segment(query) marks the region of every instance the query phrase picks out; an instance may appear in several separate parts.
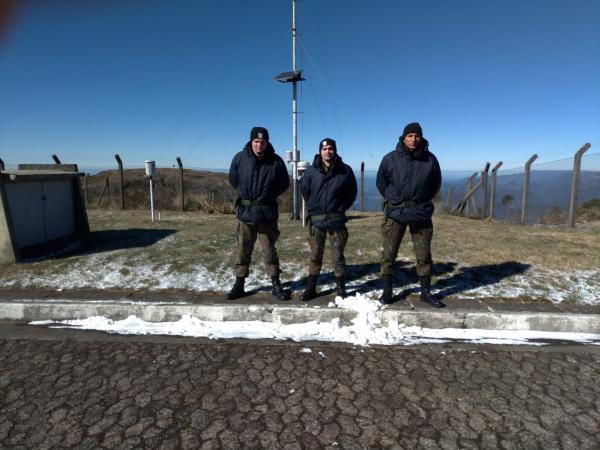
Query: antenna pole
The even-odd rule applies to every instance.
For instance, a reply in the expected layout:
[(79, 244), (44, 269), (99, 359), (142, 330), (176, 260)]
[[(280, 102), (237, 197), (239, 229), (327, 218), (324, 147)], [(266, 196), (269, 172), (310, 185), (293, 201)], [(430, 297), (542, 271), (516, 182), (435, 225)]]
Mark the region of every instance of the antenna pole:
[[(293, 137), (292, 160), (292, 188), (293, 190), (292, 219), (295, 220), (299, 218), (298, 213), (298, 188), (297, 190), (298, 174), (297, 165), (299, 158), (297, 146), (297, 81), (293, 80), (293, 100), (292, 104), (293, 110)], [(292, 0), (292, 70), (296, 72), (296, 0)]]

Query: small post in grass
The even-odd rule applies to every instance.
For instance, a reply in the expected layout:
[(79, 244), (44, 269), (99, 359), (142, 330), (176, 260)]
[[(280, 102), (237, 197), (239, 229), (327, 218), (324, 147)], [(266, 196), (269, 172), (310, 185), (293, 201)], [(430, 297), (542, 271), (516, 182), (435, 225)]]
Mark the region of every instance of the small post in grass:
[(179, 169), (180, 188), (181, 202), (181, 211), (183, 212), (185, 211), (184, 192), (184, 175), (182, 162), (181, 158), (177, 155), (176, 159)]
[(120, 175), (120, 208), (122, 210), (126, 209), (125, 208), (124, 187), (123, 166), (122, 160), (118, 154), (115, 154), (114, 156), (118, 164), (118, 167)]
[(364, 188), (365, 162), (361, 162), (361, 167), (360, 172), (361, 170), (360, 179), (360, 210), (361, 212), (365, 211), (365, 203)]
[(150, 196), (151, 218), (153, 224), (155, 222), (154, 209), (153, 185), (153, 179), (155, 175), (156, 171), (155, 165), (155, 161), (151, 160), (145, 160), (145, 168), (146, 176), (149, 180)]

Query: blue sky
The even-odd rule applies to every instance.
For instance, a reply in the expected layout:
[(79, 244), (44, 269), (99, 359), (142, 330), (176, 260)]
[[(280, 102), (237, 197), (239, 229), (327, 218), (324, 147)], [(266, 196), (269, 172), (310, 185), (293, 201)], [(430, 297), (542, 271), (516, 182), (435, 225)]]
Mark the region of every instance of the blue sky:
[[(322, 137), (336, 138), (341, 156), (356, 168), (364, 160), (368, 169), (376, 169), (383, 155), (394, 147), (405, 123), (418, 120), (445, 170), (480, 169), (486, 161), (503, 160), (507, 168), (519, 165), (536, 152), (541, 162), (569, 157), (585, 142), (593, 143), (589, 153), (600, 152), (600, 2), (593, 0), (473, 1), (333, 0), (302, 0), (298, 1), (299, 65), (307, 79), (300, 87), (299, 145), (303, 159), (311, 160)], [(51, 162), (51, 153), (83, 167), (103, 167), (115, 165), (113, 154), (120, 153), (126, 167), (142, 166), (144, 159), (155, 159), (159, 167), (171, 166), (180, 155), (188, 168), (227, 168), (233, 155), (243, 146), (253, 125), (267, 126), (276, 151), (281, 154), (292, 145), (291, 86), (272, 81), (277, 73), (291, 69), (291, 1), (143, 0), (25, 0), (16, 8), (0, 42), (0, 156), (8, 165), (23, 162)]]

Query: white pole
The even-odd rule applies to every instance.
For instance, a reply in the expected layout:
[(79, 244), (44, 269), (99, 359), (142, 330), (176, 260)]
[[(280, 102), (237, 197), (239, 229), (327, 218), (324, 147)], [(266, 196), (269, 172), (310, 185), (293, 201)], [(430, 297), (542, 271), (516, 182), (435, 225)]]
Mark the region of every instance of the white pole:
[(150, 192), (150, 196), (151, 214), (151, 218), (153, 224), (155, 221), (154, 208), (153, 189), (153, 182), (152, 177), (149, 178)]
[[(297, 82), (293, 80), (293, 155), (292, 164), (293, 170), (292, 177), (293, 201), (292, 210), (293, 208), (292, 216), (294, 220), (298, 218), (298, 191), (297, 187), (298, 175), (297, 165), (298, 161), (297, 140)], [(293, 13), (292, 16), (292, 51), (292, 68), (295, 73), (296, 69), (296, 0), (292, 0)]]

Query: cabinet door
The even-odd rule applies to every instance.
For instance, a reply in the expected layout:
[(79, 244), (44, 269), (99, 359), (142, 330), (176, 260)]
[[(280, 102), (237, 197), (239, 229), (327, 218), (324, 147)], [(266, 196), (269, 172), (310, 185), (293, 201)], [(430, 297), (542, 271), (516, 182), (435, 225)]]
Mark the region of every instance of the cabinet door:
[(46, 240), (51, 240), (75, 234), (75, 225), (73, 195), (72, 181), (69, 179), (57, 181), (44, 181), (43, 184), (45, 228)]
[(30, 182), (26, 183), (9, 183), (5, 184), (5, 188), (8, 204), (11, 212), (14, 235), (14, 247), (20, 248), (41, 243), (45, 240), (43, 206), (43, 191), (42, 182)]

